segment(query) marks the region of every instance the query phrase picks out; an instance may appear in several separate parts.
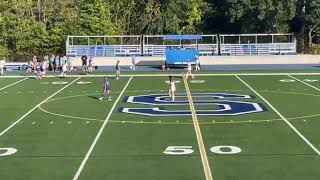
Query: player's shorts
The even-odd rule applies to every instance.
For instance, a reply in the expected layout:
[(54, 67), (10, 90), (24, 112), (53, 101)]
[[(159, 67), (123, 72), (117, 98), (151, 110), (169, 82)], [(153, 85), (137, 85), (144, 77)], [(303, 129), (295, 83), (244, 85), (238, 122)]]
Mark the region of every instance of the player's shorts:
[(171, 86), (170, 89), (172, 91), (176, 91), (176, 87), (175, 86)]
[(105, 86), (104, 88), (103, 86), (103, 91), (107, 91), (111, 89), (110, 88), (109, 86)]
[(67, 72), (67, 68), (65, 67), (63, 67), (62, 70), (63, 72)]

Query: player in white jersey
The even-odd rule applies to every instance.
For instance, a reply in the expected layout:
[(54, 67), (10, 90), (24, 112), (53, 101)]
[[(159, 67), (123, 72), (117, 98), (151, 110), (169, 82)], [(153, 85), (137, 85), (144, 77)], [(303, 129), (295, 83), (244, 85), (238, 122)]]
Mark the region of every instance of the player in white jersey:
[(44, 61), (42, 64), (42, 76), (45, 76), (46, 74), (46, 70), (47, 70), (49, 66), (48, 61)]
[(193, 77), (191, 78), (194, 79), (194, 75), (192, 73), (192, 66), (190, 61), (188, 61), (187, 68), (186, 79), (188, 79), (189, 75)]
[(197, 55), (195, 55), (196, 64), (195, 71), (200, 71), (201, 67), (200, 69), (200, 63), (199, 56)]
[(60, 76), (61, 77), (63, 78), (66, 77), (67, 73), (69, 70), (69, 66), (66, 62), (62, 67), (62, 72)]
[(0, 60), (0, 75), (4, 75), (4, 71), (5, 61), (4, 59), (2, 60)]
[(172, 101), (175, 101), (175, 93), (176, 89), (175, 82), (173, 78), (174, 77), (170, 75), (169, 78), (169, 95), (172, 99)]

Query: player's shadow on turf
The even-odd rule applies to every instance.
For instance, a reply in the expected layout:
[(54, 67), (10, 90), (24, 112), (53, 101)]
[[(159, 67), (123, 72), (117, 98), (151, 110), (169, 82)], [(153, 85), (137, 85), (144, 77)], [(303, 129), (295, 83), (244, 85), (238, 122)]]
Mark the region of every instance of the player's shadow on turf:
[(97, 100), (99, 100), (99, 97), (94, 96), (90, 95), (87, 97)]

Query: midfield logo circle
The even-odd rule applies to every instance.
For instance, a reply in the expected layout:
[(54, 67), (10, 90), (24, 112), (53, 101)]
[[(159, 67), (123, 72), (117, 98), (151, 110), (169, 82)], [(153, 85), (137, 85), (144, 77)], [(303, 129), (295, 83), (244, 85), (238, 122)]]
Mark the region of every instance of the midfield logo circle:
[[(210, 100), (196, 100), (193, 102), (194, 106), (215, 106), (219, 108), (215, 110), (196, 110), (196, 114), (200, 116), (232, 116), (246, 114), (261, 112), (267, 111), (263, 104), (259, 103), (240, 101), (233, 99), (252, 99), (255, 97), (248, 95), (235, 94), (223, 93), (195, 93), (191, 96), (197, 98), (205, 98)], [(117, 111), (124, 113), (149, 116), (189, 116), (193, 113), (189, 110), (166, 110), (163, 106), (174, 106), (189, 105), (189, 101), (172, 101), (168, 100), (170, 95), (164, 94), (147, 94), (149, 95), (129, 96), (124, 98), (124, 102), (138, 104), (157, 106), (158, 107), (138, 108), (121, 108)], [(176, 98), (187, 97), (187, 94), (183, 93), (176, 94)]]

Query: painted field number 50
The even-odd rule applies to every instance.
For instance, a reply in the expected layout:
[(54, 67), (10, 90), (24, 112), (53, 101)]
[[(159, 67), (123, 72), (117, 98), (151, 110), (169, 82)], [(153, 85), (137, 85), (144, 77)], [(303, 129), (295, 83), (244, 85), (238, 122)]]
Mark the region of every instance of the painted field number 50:
[[(168, 146), (163, 153), (169, 155), (185, 155), (192, 154), (194, 151), (192, 146)], [(241, 152), (241, 150), (239, 147), (233, 146), (213, 146), (215, 147), (211, 147), (210, 150), (212, 153), (219, 154), (237, 154)]]
[(192, 146), (168, 146), (163, 153), (169, 155), (184, 155), (191, 154), (195, 151), (192, 148)]
[(9, 156), (15, 154), (17, 151), (17, 149), (13, 148), (0, 148), (0, 157), (5, 156)]

